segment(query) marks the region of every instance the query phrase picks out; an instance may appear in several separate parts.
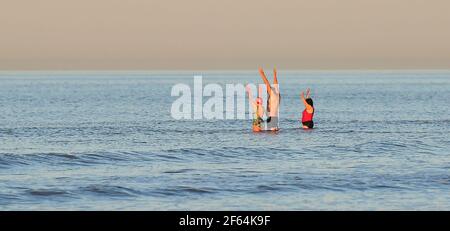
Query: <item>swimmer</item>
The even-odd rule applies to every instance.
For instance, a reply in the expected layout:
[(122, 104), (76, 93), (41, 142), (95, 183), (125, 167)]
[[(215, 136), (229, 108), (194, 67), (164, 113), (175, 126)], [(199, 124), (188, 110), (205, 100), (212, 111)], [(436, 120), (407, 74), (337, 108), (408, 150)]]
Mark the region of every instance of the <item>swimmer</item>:
[(310, 96), (310, 89), (308, 88), (306, 92), (306, 99), (303, 90), (300, 95), (302, 101), (305, 107), (304, 111), (302, 113), (302, 128), (307, 129), (312, 129), (314, 126), (313, 118), (315, 110), (313, 105), (313, 101)]
[(249, 102), (251, 103), (253, 111), (253, 116), (252, 129), (254, 132), (258, 132), (262, 131), (262, 125), (264, 113), (264, 108), (262, 104), (262, 98), (260, 97), (259, 90), (256, 100), (254, 100), (252, 94), (251, 89), (249, 85), (247, 85), (246, 88), (247, 94), (248, 92)]
[(266, 85), (268, 97), (267, 102), (267, 113), (268, 111), (267, 126), (268, 130), (275, 131), (279, 130), (278, 125), (279, 106), (280, 100), (280, 95), (278, 82), (277, 77), (277, 72), (275, 68), (273, 70), (273, 85), (272, 87), (266, 76), (262, 68), (260, 66), (259, 70), (261, 77), (265, 84)]

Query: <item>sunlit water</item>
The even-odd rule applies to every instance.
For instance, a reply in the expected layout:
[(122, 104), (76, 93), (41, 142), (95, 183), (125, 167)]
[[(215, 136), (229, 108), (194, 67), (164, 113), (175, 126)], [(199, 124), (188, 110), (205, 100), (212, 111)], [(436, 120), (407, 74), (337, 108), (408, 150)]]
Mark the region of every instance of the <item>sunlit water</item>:
[[(143, 72), (93, 73), (70, 72), (62, 73), (18, 73), (4, 72), (0, 74), (0, 210), (446, 210), (450, 210), (450, 72), (440, 71), (406, 72), (279, 72), (282, 97), (281, 106), (281, 131), (276, 134), (252, 134), (250, 120), (173, 120), (170, 114), (171, 103), (178, 97), (170, 97), (171, 87), (178, 83), (193, 84), (193, 74), (202, 74), (206, 83), (262, 83), (256, 72), (175, 72), (147, 73)], [(300, 130), (298, 119), (303, 108), (299, 99), (299, 90), (312, 87), (316, 110), (315, 121), (316, 129), (309, 131)]]

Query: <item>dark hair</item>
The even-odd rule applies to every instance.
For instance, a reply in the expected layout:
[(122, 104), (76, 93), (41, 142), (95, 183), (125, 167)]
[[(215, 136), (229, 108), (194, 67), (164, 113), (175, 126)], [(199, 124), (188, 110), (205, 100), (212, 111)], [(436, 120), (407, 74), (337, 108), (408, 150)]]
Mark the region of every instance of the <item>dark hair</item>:
[(311, 106), (313, 107), (313, 100), (311, 98), (307, 98), (305, 101)]

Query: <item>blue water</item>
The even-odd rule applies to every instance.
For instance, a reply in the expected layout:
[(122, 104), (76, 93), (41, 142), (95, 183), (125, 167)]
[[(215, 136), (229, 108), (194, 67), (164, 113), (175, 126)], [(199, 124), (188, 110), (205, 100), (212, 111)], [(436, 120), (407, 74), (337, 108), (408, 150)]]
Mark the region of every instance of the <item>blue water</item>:
[[(260, 83), (259, 75), (255, 72), (246, 72), (0, 72), (0, 210), (450, 210), (450, 71), (378, 71), (279, 72), (282, 95), (280, 129), (278, 134), (252, 134), (250, 120), (173, 120), (170, 114), (171, 103), (177, 98), (169, 96), (172, 86), (178, 83), (192, 84), (194, 74), (202, 74), (206, 83)], [(299, 100), (299, 90), (312, 87), (316, 107), (315, 130), (307, 131), (299, 129), (298, 119), (303, 108)]]

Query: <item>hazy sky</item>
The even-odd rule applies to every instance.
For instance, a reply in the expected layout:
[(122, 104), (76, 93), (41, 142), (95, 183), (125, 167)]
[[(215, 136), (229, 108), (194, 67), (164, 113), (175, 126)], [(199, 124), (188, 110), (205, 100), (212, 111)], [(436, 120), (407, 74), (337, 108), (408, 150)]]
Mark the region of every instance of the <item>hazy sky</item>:
[(268, 68), (275, 65), (281, 69), (373, 69), (412, 68), (416, 69), (433, 68), (450, 68), (450, 0), (444, 0), (224, 0), (27, 0), (0, 0), (0, 70), (10, 70), (55, 69), (59, 70), (78, 69), (201, 69), (255, 69), (260, 65)]

